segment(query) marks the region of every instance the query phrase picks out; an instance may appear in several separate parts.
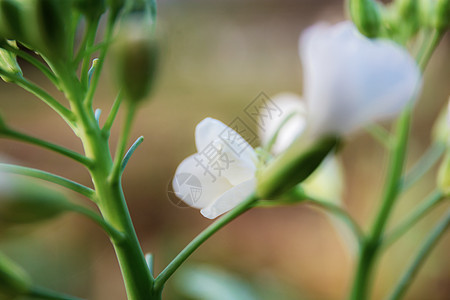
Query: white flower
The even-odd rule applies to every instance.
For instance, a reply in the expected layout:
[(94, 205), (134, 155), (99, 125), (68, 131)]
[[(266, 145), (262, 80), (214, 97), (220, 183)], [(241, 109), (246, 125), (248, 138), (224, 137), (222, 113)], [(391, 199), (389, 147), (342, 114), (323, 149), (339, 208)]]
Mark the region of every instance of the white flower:
[(254, 149), (238, 133), (221, 122), (211, 118), (206, 118), (197, 125), (195, 132), (195, 136), (197, 152), (183, 160), (177, 169), (173, 181), (173, 188), (176, 195), (187, 204), (193, 207), (201, 209), (201, 213), (206, 217), (212, 219), (230, 210), (244, 200), (255, 190), (256, 182), (255, 176), (257, 159)]
[[(276, 116), (269, 116), (265, 114), (261, 114), (259, 117), (259, 136), (263, 145), (266, 145), (270, 143), (275, 134), (277, 134), (276, 139), (271, 148), (271, 152), (276, 155), (278, 155), (289, 147), (296, 138), (297, 138), (303, 133), (306, 126), (306, 108), (304, 103), (298, 95), (290, 93), (283, 93), (275, 96), (271, 99), (281, 113)], [(264, 123), (264, 127), (260, 125)]]
[(378, 39), (374, 40), (369, 39), (360, 34), (351, 22), (343, 22), (333, 26), (319, 24), (307, 29), (300, 39), (300, 55), (302, 60), (304, 72), (304, 96), (307, 103), (309, 120), (313, 134), (317, 135), (330, 134), (346, 134), (370, 123), (391, 118), (398, 114), (417, 93), (421, 85), (421, 73), (416, 63), (406, 50), (390, 41)]

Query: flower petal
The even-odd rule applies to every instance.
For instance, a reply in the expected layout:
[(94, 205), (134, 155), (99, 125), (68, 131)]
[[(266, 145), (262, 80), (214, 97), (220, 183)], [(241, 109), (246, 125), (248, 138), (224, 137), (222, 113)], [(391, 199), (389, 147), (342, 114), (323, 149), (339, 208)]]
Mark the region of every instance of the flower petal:
[(273, 154), (277, 155), (289, 147), (295, 139), (303, 133), (306, 125), (306, 108), (302, 99), (295, 94), (289, 93), (283, 93), (272, 98), (273, 102), (280, 108), (282, 116), (268, 120), (264, 120), (265, 122), (264, 130), (262, 130), (260, 125), (259, 135), (263, 144), (266, 145), (270, 142), (277, 130), (282, 126), (279, 132), (275, 142), (272, 147)]
[(226, 212), (232, 209), (243, 201), (248, 197), (249, 197), (256, 187), (256, 179), (254, 178), (244, 182), (234, 187), (226, 192), (208, 206), (201, 210), (202, 215), (209, 219), (213, 219)]
[(210, 118), (206, 118), (197, 125), (196, 130), (196, 142), (199, 156), (211, 169), (217, 176), (223, 176), (228, 179), (232, 185), (236, 185), (252, 178), (256, 170), (256, 163), (257, 159), (255, 151), (245, 140), (245, 139), (234, 130), (217, 120)]
[(221, 176), (215, 176), (203, 168), (200, 158), (197, 153), (184, 159), (176, 170), (172, 183), (173, 190), (178, 197), (190, 206), (197, 208), (204, 208), (214, 201), (225, 192), (233, 187), (225, 177)]
[(322, 24), (314, 26), (306, 31), (300, 39), (300, 53), (304, 68), (304, 88), (312, 130), (317, 134), (335, 133), (342, 134), (351, 132), (369, 123), (391, 118), (398, 114), (404, 107), (417, 93), (421, 84), (421, 72), (413, 59), (406, 50), (390, 41), (382, 40), (371, 40), (361, 35), (351, 22), (343, 22), (329, 28)]

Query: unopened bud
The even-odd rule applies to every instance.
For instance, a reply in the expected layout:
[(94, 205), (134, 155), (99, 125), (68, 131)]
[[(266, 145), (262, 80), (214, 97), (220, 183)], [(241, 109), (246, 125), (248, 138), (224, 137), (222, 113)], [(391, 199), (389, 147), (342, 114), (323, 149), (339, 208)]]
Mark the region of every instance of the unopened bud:
[(3, 226), (24, 224), (46, 220), (54, 217), (65, 211), (70, 210), (70, 202), (67, 201), (64, 195), (54, 190), (49, 189), (28, 180), (19, 180), (0, 173), (0, 224)]
[[(10, 52), (10, 51), (3, 49), (0, 43), (0, 69), (6, 71), (11, 74), (21, 76), (23, 75), (22, 71), (17, 61), (17, 58), (15, 54)], [(15, 41), (8, 41), (5, 43), (7, 43), (12, 47), (17, 47)], [(9, 82), (10, 80), (7, 76), (0, 76), (5, 82)]]
[(21, 20), (23, 13), (24, 9), (24, 5), (20, 2), (16, 0), (0, 0), (0, 38), (15, 40), (19, 40), (23, 38), (24, 34), (24, 28), (25, 24)]
[(349, 4), (350, 8), (350, 14), (353, 21), (361, 33), (371, 38), (378, 36), (381, 28), (381, 15), (380, 8), (378, 3), (372, 0), (350, 0)]
[(450, 195), (450, 151), (447, 150), (447, 152), (440, 166), (438, 173), (437, 184), (440, 190), (446, 195)]
[(151, 89), (154, 82), (158, 59), (158, 46), (153, 32), (145, 23), (129, 22), (122, 29), (119, 33), (116, 44), (114, 46), (114, 60), (116, 76), (119, 86), (122, 90), (126, 99), (130, 101), (141, 101), (147, 96)]
[(449, 97), (449, 102), (441, 112), (438, 117), (434, 125), (432, 133), (433, 139), (435, 142), (440, 143), (444, 145), (450, 146), (450, 99)]
[(30, 290), (31, 286), (31, 280), (27, 273), (4, 254), (0, 253), (0, 299), (13, 299), (17, 296), (22, 295), (26, 293)]
[(85, 15), (88, 20), (98, 20), (102, 14), (106, 11), (106, 4), (105, 0), (75, 0), (75, 1), (74, 5), (81, 13)]
[(126, 0), (107, 0), (107, 3), (110, 8), (110, 11), (113, 18), (115, 19), (123, 8), (125, 4)]
[(306, 179), (312, 174), (331, 151), (335, 149), (339, 142), (338, 138), (333, 136), (323, 138), (316, 142), (307, 144), (297, 141), (280, 156), (270, 163), (266, 168), (261, 170), (258, 176), (257, 193), (261, 199), (272, 199), (288, 191)]
[(420, 25), (419, 8), (419, 4), (418, 0), (395, 0), (395, 16), (398, 23), (396, 26), (396, 30), (399, 31), (400, 36), (404, 42), (407, 42), (410, 38), (416, 34), (419, 29)]
[(434, 25), (436, 29), (440, 31), (444, 31), (448, 29), (450, 26), (450, 0), (437, 0), (436, 3), (435, 10)]

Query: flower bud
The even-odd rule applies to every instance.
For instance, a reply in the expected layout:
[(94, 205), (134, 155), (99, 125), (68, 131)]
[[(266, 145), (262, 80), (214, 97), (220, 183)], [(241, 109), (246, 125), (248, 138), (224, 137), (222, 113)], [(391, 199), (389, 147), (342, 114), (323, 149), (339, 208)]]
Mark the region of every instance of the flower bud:
[(66, 199), (64, 195), (59, 192), (44, 187), (29, 180), (20, 180), (16, 178), (6, 177), (5, 173), (0, 175), (0, 225), (3, 226), (24, 224), (41, 221), (55, 217), (61, 213), (70, 209), (70, 204)]
[[(21, 69), (17, 61), (17, 58), (15, 54), (2, 48), (0, 42), (0, 69), (2, 69), (10, 73), (15, 75), (22, 76), (23, 74)], [(8, 44), (13, 47), (17, 47), (15, 41), (7, 41)], [(0, 76), (5, 82), (9, 82), (11, 80), (7, 77), (5, 76)], [(0, 126), (1, 128), (1, 123)]]
[(0, 253), (0, 299), (14, 299), (16, 296), (27, 293), (31, 287), (31, 280), (26, 272), (22, 268), (17, 265), (10, 259), (4, 255), (5, 254)]
[(111, 14), (114, 19), (116, 18), (124, 6), (126, 1), (127, 0), (107, 0), (108, 5), (110, 8)]
[(88, 20), (92, 20), (94, 21), (99, 19), (102, 14), (106, 11), (106, 4), (105, 0), (75, 0), (74, 6), (83, 14), (85, 15)]
[(432, 135), (434, 141), (440, 143), (444, 145), (450, 146), (450, 99), (449, 97), (449, 102), (441, 112), (438, 117), (433, 127)]
[(361, 33), (369, 37), (378, 37), (381, 27), (381, 15), (380, 8), (378, 5), (378, 3), (372, 0), (350, 0), (349, 4), (351, 17), (353, 21)]
[(437, 0), (435, 6), (435, 10), (434, 25), (436, 29), (440, 31), (444, 31), (448, 29), (450, 26), (450, 0)]
[(338, 138), (329, 135), (314, 143), (308, 142), (304, 143), (300, 140), (296, 141), (291, 147), (287, 149), (285, 153), (277, 158), (264, 169), (261, 170), (258, 176), (257, 195), (263, 199), (272, 199), (288, 191), (295, 186), (303, 181), (311, 175), (328, 155), (332, 151), (335, 149), (339, 142)]
[(21, 16), (23, 15), (24, 5), (17, 0), (0, 0), (0, 39), (2, 38), (14, 40), (19, 40), (23, 38), (24, 34), (24, 24), (21, 20)]
[(419, 4), (417, 0), (395, 0), (395, 15), (397, 23), (396, 26), (397, 31), (399, 31), (400, 37), (403, 42), (407, 42), (412, 36), (416, 34), (420, 27), (419, 8)]
[(446, 195), (450, 195), (450, 151), (447, 150), (447, 152), (440, 166), (438, 173), (437, 184), (439, 189)]
[(27, 36), (24, 42), (33, 49), (44, 54), (47, 58), (51, 59), (56, 57), (63, 58), (70, 52), (68, 48), (70, 43), (69, 38), (70, 38), (69, 29), (70, 31), (72, 11), (71, 13), (72, 0), (29, 0), (29, 15), (23, 16), (23, 22), (26, 22)]
[(139, 101), (144, 99), (150, 91), (153, 84), (157, 67), (158, 53), (158, 46), (153, 33), (149, 27), (145, 26), (146, 23), (128, 22), (122, 29), (118, 35), (116, 44), (114, 46), (114, 60), (116, 76), (119, 86), (122, 90), (127, 101)]

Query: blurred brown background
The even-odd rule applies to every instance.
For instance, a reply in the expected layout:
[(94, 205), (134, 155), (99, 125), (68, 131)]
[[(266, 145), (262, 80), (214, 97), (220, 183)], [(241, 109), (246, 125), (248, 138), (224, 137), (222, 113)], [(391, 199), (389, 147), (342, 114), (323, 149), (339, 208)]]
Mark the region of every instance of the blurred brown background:
[[(194, 151), (194, 128), (199, 121), (208, 116), (228, 122), (243, 114), (243, 109), (262, 91), (270, 96), (283, 91), (302, 93), (302, 73), (297, 51), (298, 36), (304, 28), (318, 21), (336, 22), (344, 19), (343, 1), (305, 0), (188, 1), (184, 0), (159, 0), (159, 26), (163, 35), (163, 54), (159, 80), (151, 100), (141, 108), (133, 130), (133, 138), (143, 135), (145, 140), (131, 160), (124, 176), (124, 188), (137, 231), (145, 252), (154, 252), (157, 273), (197, 234), (210, 223), (194, 209), (176, 207), (167, 198), (167, 187), (179, 162)], [(351, 283), (354, 261), (322, 213), (304, 205), (252, 210), (215, 235), (188, 260), (189, 265), (206, 264), (224, 270), (254, 290), (264, 291), (268, 299), (344, 299)], [(20, 263), (43, 285), (90, 299), (125, 299), (123, 284), (113, 250), (104, 234), (91, 222), (79, 216), (68, 215), (32, 228), (22, 228), (0, 233), (0, 248)], [(366, 134), (358, 134), (348, 142), (342, 154), (345, 166), (346, 186), (345, 202), (350, 212), (364, 228), (370, 223), (378, 205), (386, 163), (385, 151)], [(24, 131), (81, 151), (81, 146), (68, 127), (46, 106), (14, 85), (0, 82), (0, 110), (8, 123)], [(423, 95), (416, 109), (409, 157), (410, 165), (421, 155), (430, 143), (430, 130), (439, 112), (450, 95), (450, 40), (447, 34), (432, 60), (426, 74)], [(421, 222), (383, 257), (377, 276), (373, 299), (381, 299), (389, 291), (427, 232), (449, 205), (442, 205)], [(446, 234), (433, 252), (408, 293), (406, 299), (450, 299), (450, 235)], [(70, 160), (53, 153), (20, 143), (1, 140), (1, 153), (19, 164), (43, 169), (90, 185), (88, 173)], [(391, 225), (396, 223), (432, 190), (435, 183), (434, 171), (402, 198), (391, 220)], [(107, 69), (95, 101), (106, 115), (114, 97), (115, 90)], [(186, 299), (176, 278), (166, 286), (165, 299)], [(25, 75), (51, 90), (48, 83), (31, 67), (23, 63)], [(114, 143), (118, 127), (112, 134)]]

